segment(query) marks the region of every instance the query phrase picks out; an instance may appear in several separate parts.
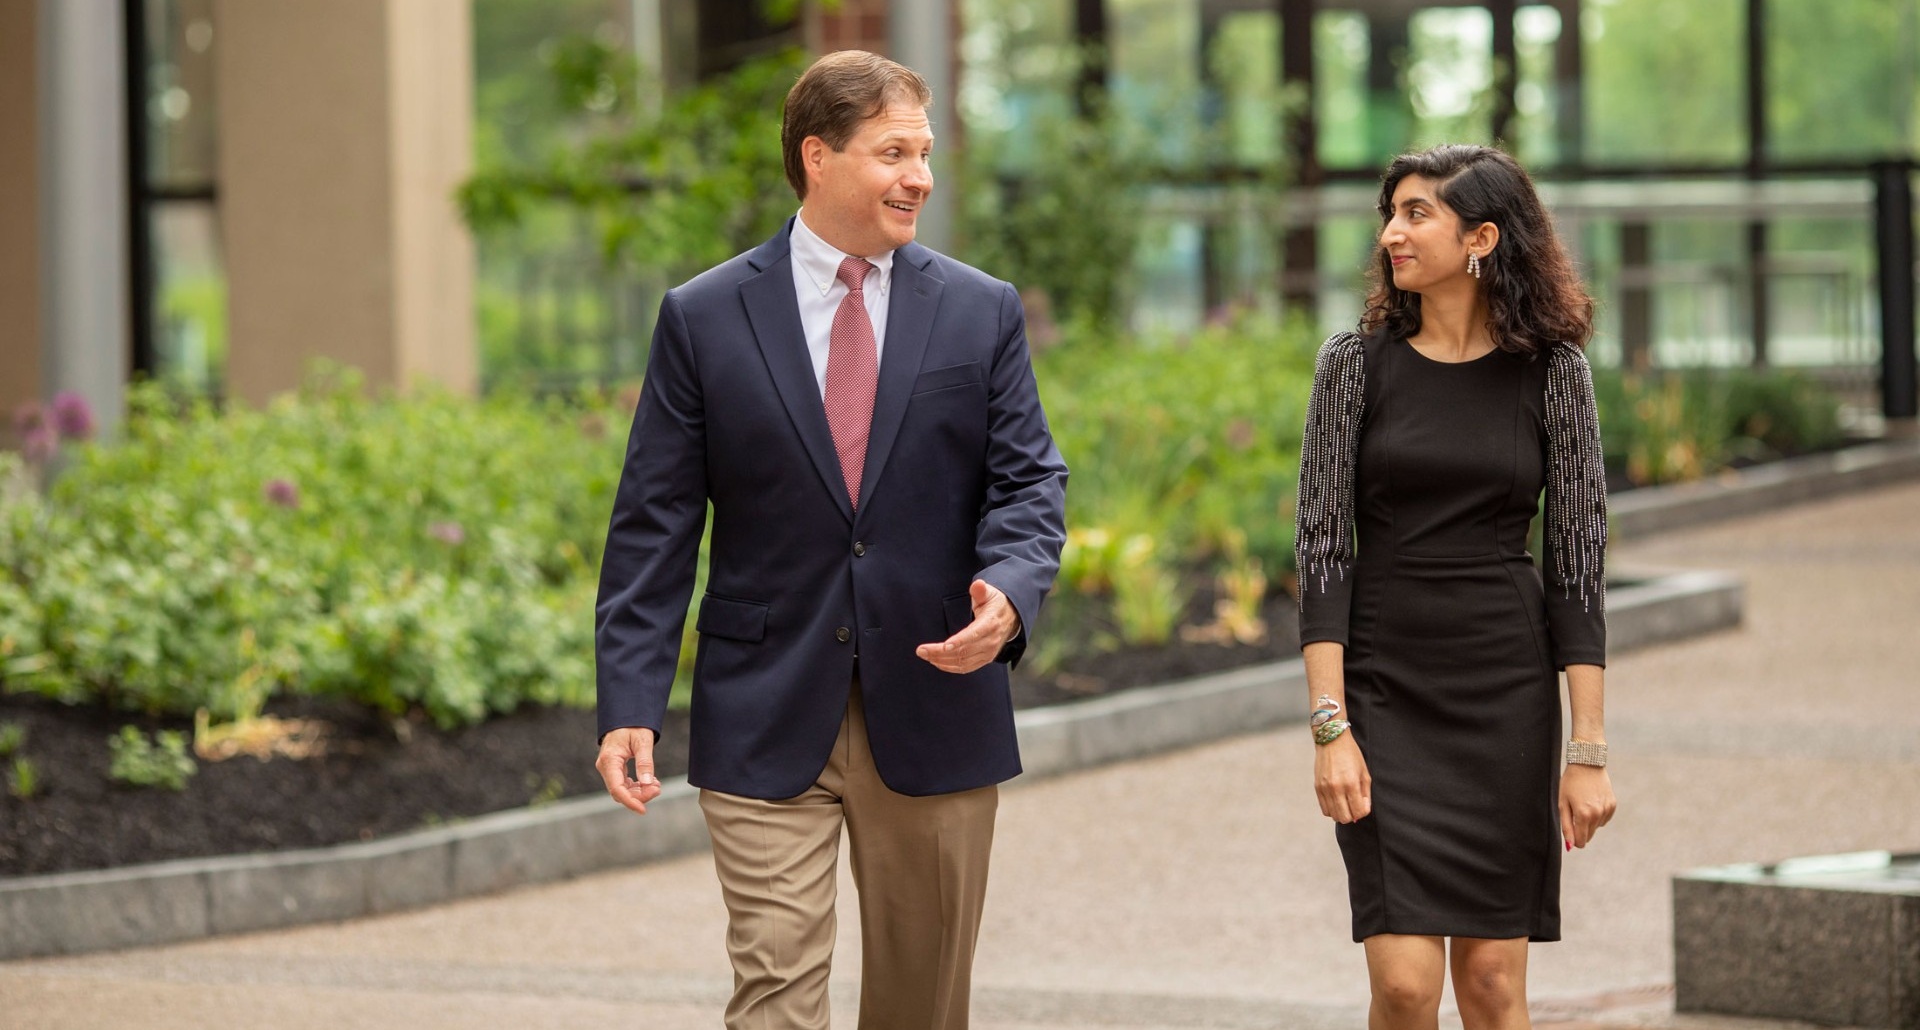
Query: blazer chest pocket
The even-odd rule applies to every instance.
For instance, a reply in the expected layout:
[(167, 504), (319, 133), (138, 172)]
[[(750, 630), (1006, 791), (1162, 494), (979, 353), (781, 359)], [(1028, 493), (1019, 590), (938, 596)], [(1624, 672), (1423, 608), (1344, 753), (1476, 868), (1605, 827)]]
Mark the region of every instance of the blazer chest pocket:
[(695, 627), (700, 634), (757, 644), (764, 639), (769, 606), (760, 603), (723, 597), (709, 593), (703, 598)]
[(980, 383), (980, 363), (976, 361), (928, 370), (918, 376), (913, 384), (912, 395), (919, 395), (957, 387)]
[(957, 632), (971, 623), (974, 619), (970, 594), (964, 593), (942, 599), (947, 629), (950, 635)]

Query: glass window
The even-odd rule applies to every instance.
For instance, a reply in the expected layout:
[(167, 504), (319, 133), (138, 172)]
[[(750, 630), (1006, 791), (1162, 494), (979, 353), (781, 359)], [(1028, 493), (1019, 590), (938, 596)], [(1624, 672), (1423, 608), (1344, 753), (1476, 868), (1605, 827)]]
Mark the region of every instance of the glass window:
[(1222, 18), (1211, 42), (1209, 60), (1221, 102), (1221, 143), (1231, 162), (1242, 166), (1271, 167), (1284, 158), (1282, 142), (1283, 118), (1280, 58), (1280, 26), (1278, 17), (1270, 12), (1237, 13)]
[(1201, 86), (1201, 22), (1198, 0), (1108, 0), (1108, 35), (1111, 54), (1110, 80), (1115, 108), (1128, 125), (1141, 133), (1155, 155), (1171, 166), (1190, 166), (1203, 157), (1209, 128)]
[(1368, 88), (1370, 34), (1366, 16), (1354, 11), (1325, 11), (1316, 13), (1314, 20), (1315, 111), (1319, 160), (1323, 166), (1331, 168), (1372, 167), (1382, 156), (1371, 146), (1370, 127), (1373, 112)]
[(227, 345), (226, 281), (220, 252), (217, 201), (217, 132), (214, 0), (142, 0), (143, 52), (135, 56), (145, 92), (143, 115), (146, 158), (131, 215), (145, 234), (148, 275), (136, 300), (144, 307), (134, 313), (147, 346), (137, 352), (142, 372), (189, 392), (218, 395), (223, 387)]
[[(1071, 5), (1057, 0), (969, 0), (960, 8), (965, 21), (959, 45), (964, 64), (958, 87), (961, 118), (968, 130), (990, 135), (997, 152), (985, 163), (1009, 170), (1030, 165), (1041, 126), (1074, 114), (1073, 95), (1080, 65), (1075, 45)], [(964, 156), (972, 160), (982, 156), (970, 152)]]
[(1768, 68), (1769, 156), (1788, 159), (1869, 158), (1910, 151), (1916, 143), (1916, 66), (1920, 64), (1920, 5), (1911, 0), (1833, 0), (1815, 5), (1799, 0), (1768, 0), (1765, 8)]
[(1744, 224), (1734, 220), (1666, 218), (1651, 227), (1651, 273), (1646, 274), (1653, 312), (1652, 364), (1664, 368), (1741, 365), (1750, 360), (1753, 346), (1749, 313), (1748, 270), (1749, 257)]
[(215, 178), (216, 95), (213, 55), (214, 34), (213, 0), (145, 0), (147, 60), (146, 64), (148, 147), (147, 178), (154, 185), (202, 186)]
[(1745, 160), (1747, 144), (1745, 124), (1744, 0), (1584, 0), (1582, 22), (1586, 158), (1597, 165), (1635, 162), (1736, 164)]
[(226, 281), (220, 256), (218, 214), (212, 201), (177, 201), (155, 206), (151, 217), (154, 260), (154, 290), (151, 317), (156, 367), (152, 371), (160, 379), (195, 393), (217, 394), (223, 382), (227, 347)]
[(1519, 7), (1515, 17), (1516, 78), (1515, 83), (1515, 111), (1509, 144), (1521, 162), (1537, 169), (1564, 160), (1559, 135), (1562, 130), (1561, 103), (1575, 98), (1563, 97), (1558, 78), (1560, 70), (1556, 52), (1562, 41), (1562, 20), (1559, 10), (1545, 6)]
[(1415, 13), (1409, 22), (1410, 48), (1405, 80), (1415, 119), (1412, 136), (1403, 146), (1422, 147), (1449, 142), (1482, 143), (1490, 142), (1493, 98), (1492, 17), (1484, 7), (1429, 9)]
[[(1133, 298), (1130, 322), (1135, 331), (1149, 333), (1190, 331), (1202, 323), (1205, 313), (1205, 286), (1202, 275), (1205, 234), (1203, 221), (1182, 214), (1148, 214), (1134, 264), (1139, 287)], [(1157, 207), (1163, 211), (1178, 206), (1177, 198), (1163, 194)]]
[(1783, 218), (1770, 223), (1766, 265), (1770, 330), (1768, 358), (1775, 365), (1826, 366), (1874, 366), (1878, 359), (1878, 340), (1867, 330), (1876, 289), (1875, 242), (1871, 219)]

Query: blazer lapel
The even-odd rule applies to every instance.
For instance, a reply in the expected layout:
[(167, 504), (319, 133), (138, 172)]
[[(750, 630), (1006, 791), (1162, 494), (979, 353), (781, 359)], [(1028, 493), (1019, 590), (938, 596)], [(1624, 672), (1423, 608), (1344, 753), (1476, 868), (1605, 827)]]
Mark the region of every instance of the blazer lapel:
[(749, 261), (760, 273), (741, 282), (740, 290), (749, 321), (787, 412), (821, 478), (845, 518), (851, 521), (853, 514), (837, 452), (830, 431), (799, 314), (788, 243), (789, 225), (751, 255)]
[(887, 326), (860, 497), (860, 510), (866, 510), (900, 429), (914, 383), (921, 368), (944, 283), (926, 270), (934, 254), (919, 244), (910, 243), (895, 252)]

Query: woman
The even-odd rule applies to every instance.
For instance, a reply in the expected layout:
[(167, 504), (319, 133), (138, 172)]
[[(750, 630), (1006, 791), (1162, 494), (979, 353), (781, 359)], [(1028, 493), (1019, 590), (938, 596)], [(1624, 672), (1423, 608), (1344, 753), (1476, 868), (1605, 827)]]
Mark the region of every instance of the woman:
[[(1507, 155), (1487, 147), (1448, 145), (1394, 159), (1382, 180), (1378, 258), (1360, 334), (1338, 333), (1320, 351), (1304, 437), (1297, 523), (1304, 656), (1315, 705), (1315, 785), (1322, 812), (1333, 819), (1348, 873), (1354, 938), (1365, 945), (1372, 991), (1371, 1029), (1434, 1027), (1448, 965), (1462, 1019), (1469, 1030), (1527, 1026), (1525, 978), (1528, 942), (1559, 939), (1558, 888), (1562, 850), (1586, 846), (1614, 812), (1603, 730), (1605, 484), (1590, 373), (1582, 349), (1591, 334), (1592, 307), (1526, 173)], [(1543, 486), (1546, 510), (1544, 581), (1525, 548)], [(1563, 775), (1559, 670), (1565, 671), (1573, 723)]]

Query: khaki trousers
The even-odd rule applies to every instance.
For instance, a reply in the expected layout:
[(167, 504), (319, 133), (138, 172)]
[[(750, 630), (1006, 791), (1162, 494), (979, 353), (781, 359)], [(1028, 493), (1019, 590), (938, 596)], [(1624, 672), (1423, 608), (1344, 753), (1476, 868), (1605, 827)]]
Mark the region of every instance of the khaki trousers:
[(814, 786), (794, 799), (766, 801), (702, 790), (701, 798), (729, 920), (727, 946), (734, 970), (734, 991), (724, 1019), (727, 1030), (828, 1030), (828, 981), (836, 930), (837, 861), (843, 822), (850, 845), (852, 873), (859, 897), (863, 952), (859, 1030), (963, 1030), (968, 1026), (971, 967), (985, 894), (998, 791), (996, 786), (930, 797), (909, 797), (889, 790), (874, 771), (857, 681), (831, 757)]

